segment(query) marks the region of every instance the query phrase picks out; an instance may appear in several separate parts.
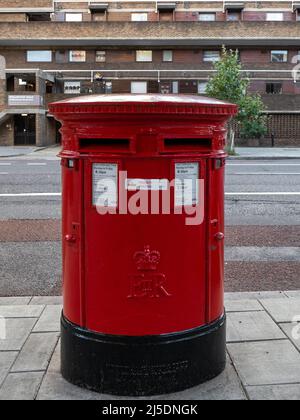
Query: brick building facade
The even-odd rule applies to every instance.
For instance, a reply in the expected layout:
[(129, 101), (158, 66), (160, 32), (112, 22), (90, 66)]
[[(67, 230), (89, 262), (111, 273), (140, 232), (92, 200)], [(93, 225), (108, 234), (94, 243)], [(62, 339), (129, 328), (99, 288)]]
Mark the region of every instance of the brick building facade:
[(283, 0), (245, 1), (168, 1), (108, 0), (104, 2), (76, 0), (0, 0), (0, 145), (25, 144), (48, 145), (59, 141), (59, 126), (48, 112), (47, 104), (52, 101), (82, 94), (101, 93), (162, 93), (203, 94), (208, 79), (213, 73), (213, 62), (219, 59), (222, 45), (239, 50), (244, 76), (250, 78), (250, 92), (260, 92), (268, 110), (268, 135), (261, 142), (266, 145), (270, 143), (270, 138), (273, 133), (277, 145), (300, 145), (300, 84), (298, 80), (300, 65), (300, 2)]

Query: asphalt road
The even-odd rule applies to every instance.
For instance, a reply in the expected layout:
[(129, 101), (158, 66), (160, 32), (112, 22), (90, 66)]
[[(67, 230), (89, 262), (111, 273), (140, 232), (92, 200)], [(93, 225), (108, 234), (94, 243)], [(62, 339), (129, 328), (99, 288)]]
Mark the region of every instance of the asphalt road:
[[(295, 225), (300, 224), (300, 160), (274, 161), (229, 161), (226, 170), (226, 225)], [(16, 160), (2, 159), (0, 163), (0, 220), (11, 219), (55, 219), (60, 218), (60, 197), (55, 195), (61, 193), (60, 178), (60, 165), (58, 160), (36, 160), (20, 159)], [(32, 196), (37, 193), (47, 194), (44, 196)]]
[[(300, 255), (299, 250), (300, 224), (300, 160), (288, 160), (262, 161), (234, 160), (228, 161), (226, 172), (226, 214), (227, 236), (226, 263), (226, 291), (290, 290), (299, 288)], [(60, 224), (61, 208), (60, 162), (55, 159), (32, 159), (24, 158), (0, 159), (0, 295), (36, 295), (59, 294), (61, 287)]]

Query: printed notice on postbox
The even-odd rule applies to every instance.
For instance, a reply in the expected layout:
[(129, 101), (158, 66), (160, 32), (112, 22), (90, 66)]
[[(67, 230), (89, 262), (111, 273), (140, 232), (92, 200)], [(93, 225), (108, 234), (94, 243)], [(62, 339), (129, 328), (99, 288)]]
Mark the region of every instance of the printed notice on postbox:
[(199, 204), (199, 163), (195, 162), (189, 163), (175, 163), (175, 206), (193, 206)]
[(93, 194), (93, 205), (101, 207), (117, 207), (118, 199), (118, 164), (100, 163), (94, 163), (93, 166), (92, 180)]

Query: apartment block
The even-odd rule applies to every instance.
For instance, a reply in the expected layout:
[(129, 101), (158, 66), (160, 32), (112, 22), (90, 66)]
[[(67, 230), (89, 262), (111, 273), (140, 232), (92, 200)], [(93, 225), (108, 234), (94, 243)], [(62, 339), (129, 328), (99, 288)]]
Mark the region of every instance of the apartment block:
[(268, 119), (268, 133), (261, 143), (265, 145), (270, 144), (272, 135), (277, 145), (300, 145), (300, 2), (282, 0), (276, 1), (203, 1), (142, 1), (132, 0), (99, 2), (95, 1), (47, 0), (0, 0), (0, 145), (16, 145), (33, 144), (41, 146), (60, 142), (59, 125), (48, 111), (49, 102), (80, 95), (126, 93), (140, 94), (144, 93), (181, 94), (204, 95), (208, 79), (214, 74), (213, 65), (219, 59), (222, 46), (238, 50), (244, 76), (250, 78), (250, 91), (260, 93), (267, 107)]

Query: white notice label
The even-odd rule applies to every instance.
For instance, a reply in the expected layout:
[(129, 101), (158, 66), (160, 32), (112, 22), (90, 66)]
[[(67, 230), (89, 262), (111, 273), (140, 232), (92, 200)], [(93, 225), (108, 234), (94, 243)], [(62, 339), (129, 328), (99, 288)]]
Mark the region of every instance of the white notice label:
[(93, 166), (92, 177), (93, 199), (93, 205), (103, 207), (117, 207), (118, 199), (118, 164), (102, 163), (94, 163)]
[(164, 191), (168, 190), (169, 181), (166, 179), (143, 179), (134, 178), (130, 179), (126, 179), (126, 189), (129, 191), (136, 191), (140, 190), (145, 191)]
[(189, 163), (176, 163), (175, 166), (175, 206), (186, 206), (197, 205), (199, 201), (199, 163), (195, 162)]

